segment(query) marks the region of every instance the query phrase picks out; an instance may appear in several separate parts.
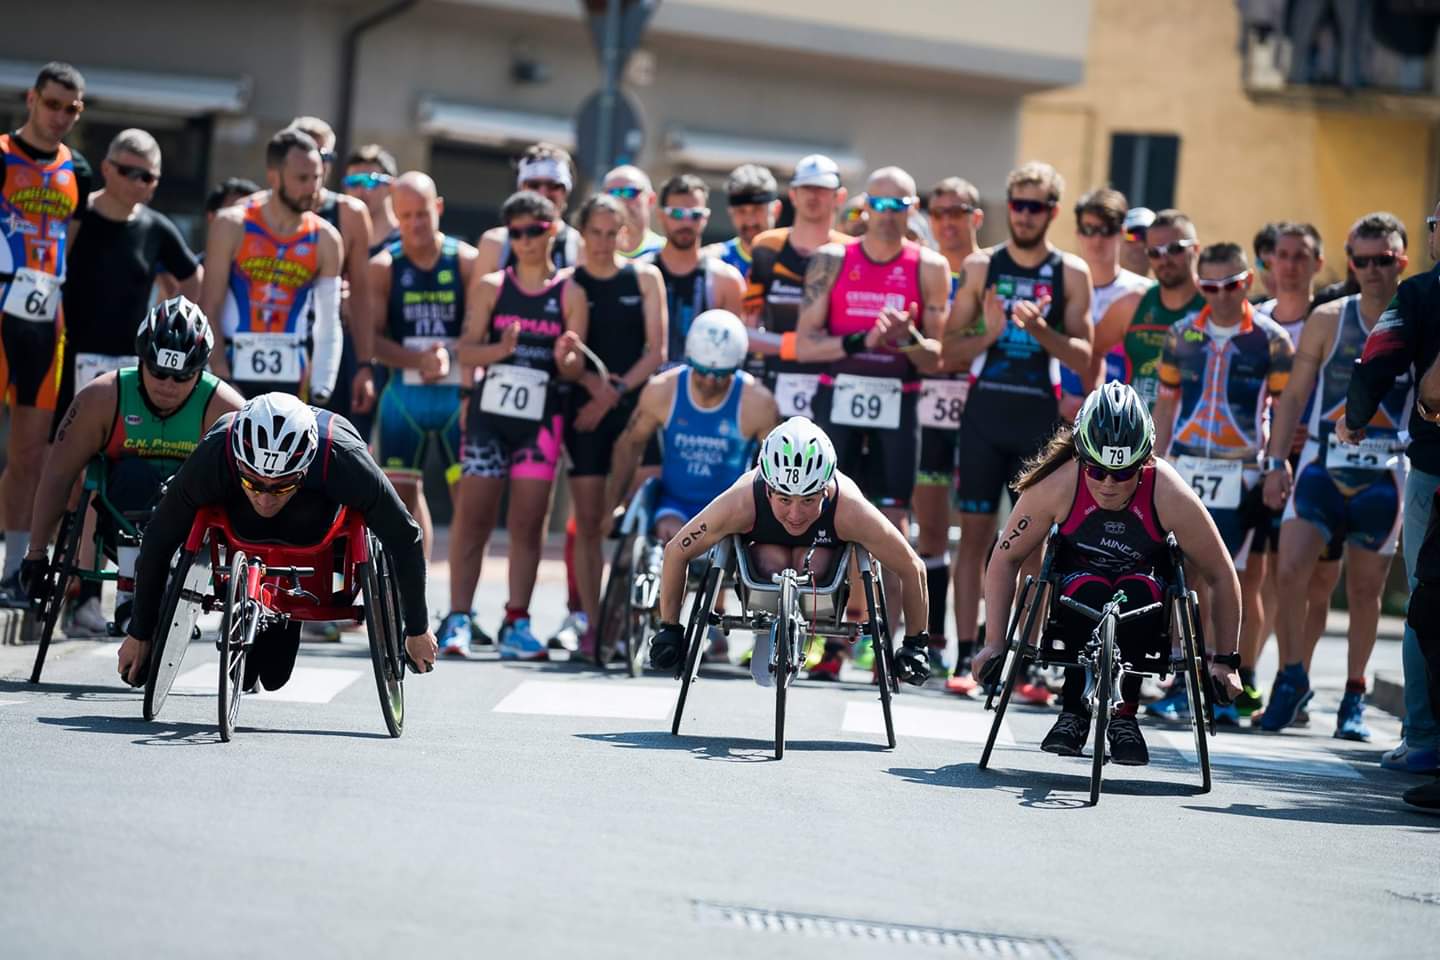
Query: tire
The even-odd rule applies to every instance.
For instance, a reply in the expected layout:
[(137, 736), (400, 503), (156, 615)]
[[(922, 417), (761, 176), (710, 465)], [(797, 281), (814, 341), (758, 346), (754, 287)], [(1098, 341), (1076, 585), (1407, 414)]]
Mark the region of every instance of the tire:
[(399, 610), (398, 588), (389, 565), (388, 557), (376, 539), (369, 533), (369, 560), (361, 565), (366, 622), (373, 670), (383, 717), (389, 736), (397, 738), (403, 734), (405, 715), (404, 679), (405, 671), (405, 658)]
[(1101, 647), (1097, 681), (1097, 702), (1095, 708), (1095, 742), (1093, 755), (1090, 794), (1090, 806), (1098, 805), (1103, 781), (1103, 768), (1107, 748), (1106, 737), (1113, 693), (1115, 662), (1115, 640), (1116, 618), (1112, 615), (1105, 618), (1101, 625)]
[(594, 663), (600, 670), (605, 670), (620, 640), (624, 638), (627, 625), (625, 614), (628, 603), (631, 574), (626, 568), (630, 557), (628, 547), (636, 539), (633, 534), (621, 537), (615, 548), (603, 591), (596, 636)]
[(226, 588), (220, 633), (217, 642), (219, 654), (218, 717), (221, 742), (229, 742), (233, 735), (243, 692), (245, 659), (254, 642), (257, 625), (256, 611), (248, 593), (250, 564), (243, 551), (236, 551), (233, 556)]
[(33, 685), (40, 682), (43, 668), (65, 598), (67, 588), (83, 532), (84, 507), (78, 510), (69, 511), (63, 516), (57, 537), (55, 555), (45, 575), (42, 606), (33, 612), (38, 630), (38, 646), (30, 680)]
[(893, 749), (897, 743), (894, 728), (892, 708), (892, 696), (898, 685), (898, 679), (895, 675), (893, 656), (887, 613), (885, 607), (883, 582), (872, 564), (862, 571), (862, 581), (867, 607), (867, 614), (870, 627), (870, 639), (875, 655), (876, 682), (879, 690), (888, 747)]
[(708, 622), (708, 613), (712, 608), (724, 570), (713, 559), (694, 595), (691, 612), (686, 629), (686, 654), (682, 661), (681, 686), (672, 723), (671, 735), (678, 735), (689, 690), (696, 676)]
[[(1186, 683), (1191, 705), (1191, 725), (1195, 741), (1197, 761), (1201, 771), (1201, 793), (1209, 793), (1212, 783), (1208, 752), (1207, 725), (1208, 720), (1209, 733), (1213, 736), (1213, 710), (1201, 688), (1202, 676), (1199, 671), (1199, 664), (1203, 662), (1203, 654), (1198, 635), (1192, 594), (1187, 594), (1181, 601), (1181, 609), (1185, 617), (1182, 629), (1182, 652), (1186, 662)], [(1195, 707), (1203, 702), (1207, 708), (1203, 713)]]
[(783, 759), (785, 743), (785, 716), (788, 686), (791, 678), (792, 662), (792, 648), (795, 597), (793, 583), (788, 581), (782, 584), (778, 613), (771, 627), (772, 649), (776, 664), (774, 680), (775, 692), (775, 742), (774, 751), (776, 760)]
[(653, 610), (635, 605), (634, 596), (636, 579), (645, 562), (647, 552), (651, 544), (651, 538), (637, 535), (633, 539), (629, 554), (630, 574), (626, 579), (627, 588), (624, 597), (623, 618), (628, 672), (633, 679), (643, 675), (647, 646), (647, 639), (654, 626)]
[(210, 574), (207, 564), (196, 562), (197, 553), (182, 549), (175, 568), (170, 575), (161, 605), (156, 634), (152, 640), (143, 708), (145, 720), (154, 720), (162, 708), (183, 662), (184, 655), (197, 630), (196, 624), (204, 597), (203, 589)]

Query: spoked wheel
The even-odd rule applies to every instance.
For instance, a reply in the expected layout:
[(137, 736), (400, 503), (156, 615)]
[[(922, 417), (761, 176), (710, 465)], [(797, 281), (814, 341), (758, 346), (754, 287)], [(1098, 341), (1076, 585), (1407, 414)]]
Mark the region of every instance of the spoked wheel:
[(694, 595), (690, 616), (685, 631), (685, 654), (680, 675), (681, 687), (672, 723), (672, 735), (678, 735), (689, 690), (696, 676), (711, 611), (729, 558), (728, 552), (720, 548), (715, 548), (716, 552)]
[(1113, 687), (1115, 664), (1115, 634), (1116, 620), (1113, 614), (1104, 619), (1100, 625), (1101, 645), (1098, 668), (1095, 714), (1095, 734), (1090, 793), (1091, 806), (1098, 804), (1103, 780), (1103, 768), (1107, 748), (1106, 737), (1113, 696)]
[(375, 537), (369, 534), (369, 560), (363, 564), (363, 586), (367, 631), (373, 668), (384, 721), (390, 736), (399, 737), (403, 732), (405, 716), (404, 680), (405, 658), (398, 589), (387, 555)]
[(236, 551), (233, 556), (225, 594), (221, 628), (217, 644), (220, 653), (219, 666), (218, 709), (221, 742), (229, 742), (233, 734), (243, 691), (245, 658), (254, 641), (257, 624), (256, 609), (249, 595), (252, 566), (243, 551)]
[(631, 544), (637, 539), (632, 533), (621, 537), (616, 546), (609, 569), (602, 597), (594, 656), (595, 665), (604, 671), (612, 658), (627, 629), (627, 610), (633, 567), (631, 563)]
[(37, 652), (30, 679), (32, 685), (40, 682), (44, 664), (65, 599), (67, 588), (83, 531), (83, 508), (65, 513), (58, 533), (54, 557), (44, 576), (41, 606), (32, 612), (39, 631)]
[(176, 567), (172, 570), (162, 601), (157, 631), (152, 643), (143, 708), (145, 720), (153, 720), (163, 706), (182, 664), (185, 653), (193, 637), (204, 599), (206, 583), (210, 576), (208, 564), (196, 562), (197, 553), (181, 549)]
[(894, 748), (897, 742), (894, 730), (892, 710), (892, 697), (897, 682), (895, 677), (888, 619), (885, 608), (883, 586), (876, 567), (869, 563), (863, 563), (861, 570), (861, 577), (866, 600), (869, 635), (875, 657), (876, 680), (879, 690), (888, 747)]
[(629, 587), (625, 599), (624, 615), (626, 654), (630, 677), (639, 677), (643, 674), (649, 636), (654, 626), (654, 613), (658, 600), (658, 571), (651, 569), (648, 554), (655, 542), (649, 537), (635, 536), (630, 552), (630, 568)]
[[(1002, 663), (1008, 660), (991, 728), (978, 765), (979, 769), (986, 769), (1003, 721), (1005, 713), (1019, 677), (1028, 668), (1028, 661), (1024, 654), (1026, 638), (1030, 636), (1039, 606), (1041, 584), (1031, 576), (1027, 576), (1010, 623), (1010, 629), (1005, 649), (1001, 654)], [(993, 693), (987, 697), (986, 709), (990, 709), (994, 697)], [(1028, 613), (1023, 610), (1027, 599), (1031, 599), (1031, 607)], [(1024, 613), (1024, 628), (1016, 630)]]
[[(1196, 609), (1192, 594), (1187, 594), (1179, 604), (1178, 614), (1184, 618), (1181, 622), (1182, 636), (1182, 653), (1186, 665), (1185, 680), (1191, 708), (1191, 725), (1195, 741), (1197, 760), (1201, 770), (1202, 793), (1208, 793), (1211, 788), (1211, 772), (1209, 760), (1206, 719), (1213, 711), (1201, 685), (1204, 676), (1200, 671), (1200, 665), (1203, 661), (1203, 652), (1194, 615)], [(1209, 732), (1213, 735), (1213, 719)]]

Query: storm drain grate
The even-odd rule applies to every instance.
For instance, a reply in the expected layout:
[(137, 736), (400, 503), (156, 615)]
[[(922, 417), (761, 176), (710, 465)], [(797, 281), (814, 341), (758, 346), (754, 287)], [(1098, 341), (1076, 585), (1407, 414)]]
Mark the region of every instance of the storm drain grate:
[(1049, 938), (1016, 936), (787, 911), (694, 900), (696, 921), (704, 925), (749, 930), (756, 933), (790, 934), (815, 938), (854, 940), (941, 948), (965, 956), (993, 958), (1045, 958), (1049, 960), (1069, 960), (1071, 955), (1059, 941)]
[(1393, 896), (1400, 899), (1430, 905), (1440, 905), (1440, 893), (1428, 893), (1418, 892), (1404, 893), (1390, 889), (1389, 893)]

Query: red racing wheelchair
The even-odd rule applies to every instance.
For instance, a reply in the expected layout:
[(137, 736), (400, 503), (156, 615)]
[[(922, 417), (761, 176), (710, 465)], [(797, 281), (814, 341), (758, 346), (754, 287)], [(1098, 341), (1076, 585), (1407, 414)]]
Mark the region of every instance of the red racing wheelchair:
[(389, 558), (358, 512), (341, 506), (325, 536), (315, 545), (299, 546), (271, 541), (246, 541), (236, 535), (221, 507), (201, 508), (171, 570), (150, 655), (144, 701), (144, 718), (154, 720), (163, 706), (193, 637), (199, 636), (195, 624), (201, 612), (218, 610), (223, 614), (219, 635), (218, 718), (221, 741), (231, 740), (243, 692), (245, 659), (264, 630), (294, 621), (365, 621), (372, 663), (385, 724), (392, 738), (403, 734), (405, 653), (398, 586)]

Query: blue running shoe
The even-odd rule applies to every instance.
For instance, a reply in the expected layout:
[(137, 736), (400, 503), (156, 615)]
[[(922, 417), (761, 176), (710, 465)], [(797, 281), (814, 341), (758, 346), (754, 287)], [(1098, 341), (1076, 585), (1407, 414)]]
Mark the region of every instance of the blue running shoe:
[(1213, 706), (1215, 724), (1219, 726), (1236, 727), (1240, 726), (1240, 714), (1238, 706), (1234, 703), (1221, 705), (1217, 703)]
[(1427, 775), (1440, 773), (1440, 750), (1421, 748), (1412, 748), (1403, 741), (1396, 747), (1381, 755), (1381, 766), (1386, 769), (1402, 772)]
[(1334, 734), (1335, 738), (1366, 742), (1371, 739), (1371, 733), (1363, 718), (1364, 707), (1362, 694), (1357, 692), (1346, 692), (1343, 697), (1337, 715), (1337, 725)]
[(1271, 698), (1260, 719), (1261, 729), (1268, 732), (1277, 732), (1294, 723), (1300, 710), (1307, 704), (1313, 695), (1304, 669), (1286, 668), (1277, 673), (1271, 692)]
[(453, 657), (468, 658), (472, 636), (470, 616), (467, 612), (452, 612), (443, 620), (437, 633), (437, 642), (440, 655)]
[(1177, 682), (1166, 696), (1160, 700), (1152, 702), (1145, 707), (1147, 716), (1173, 722), (1189, 720), (1190, 714), (1190, 707), (1185, 687), (1183, 682)]
[(501, 659), (535, 661), (548, 659), (548, 652), (545, 643), (539, 640), (532, 634), (530, 618), (523, 618), (514, 621), (504, 628), (499, 643), (499, 651)]

